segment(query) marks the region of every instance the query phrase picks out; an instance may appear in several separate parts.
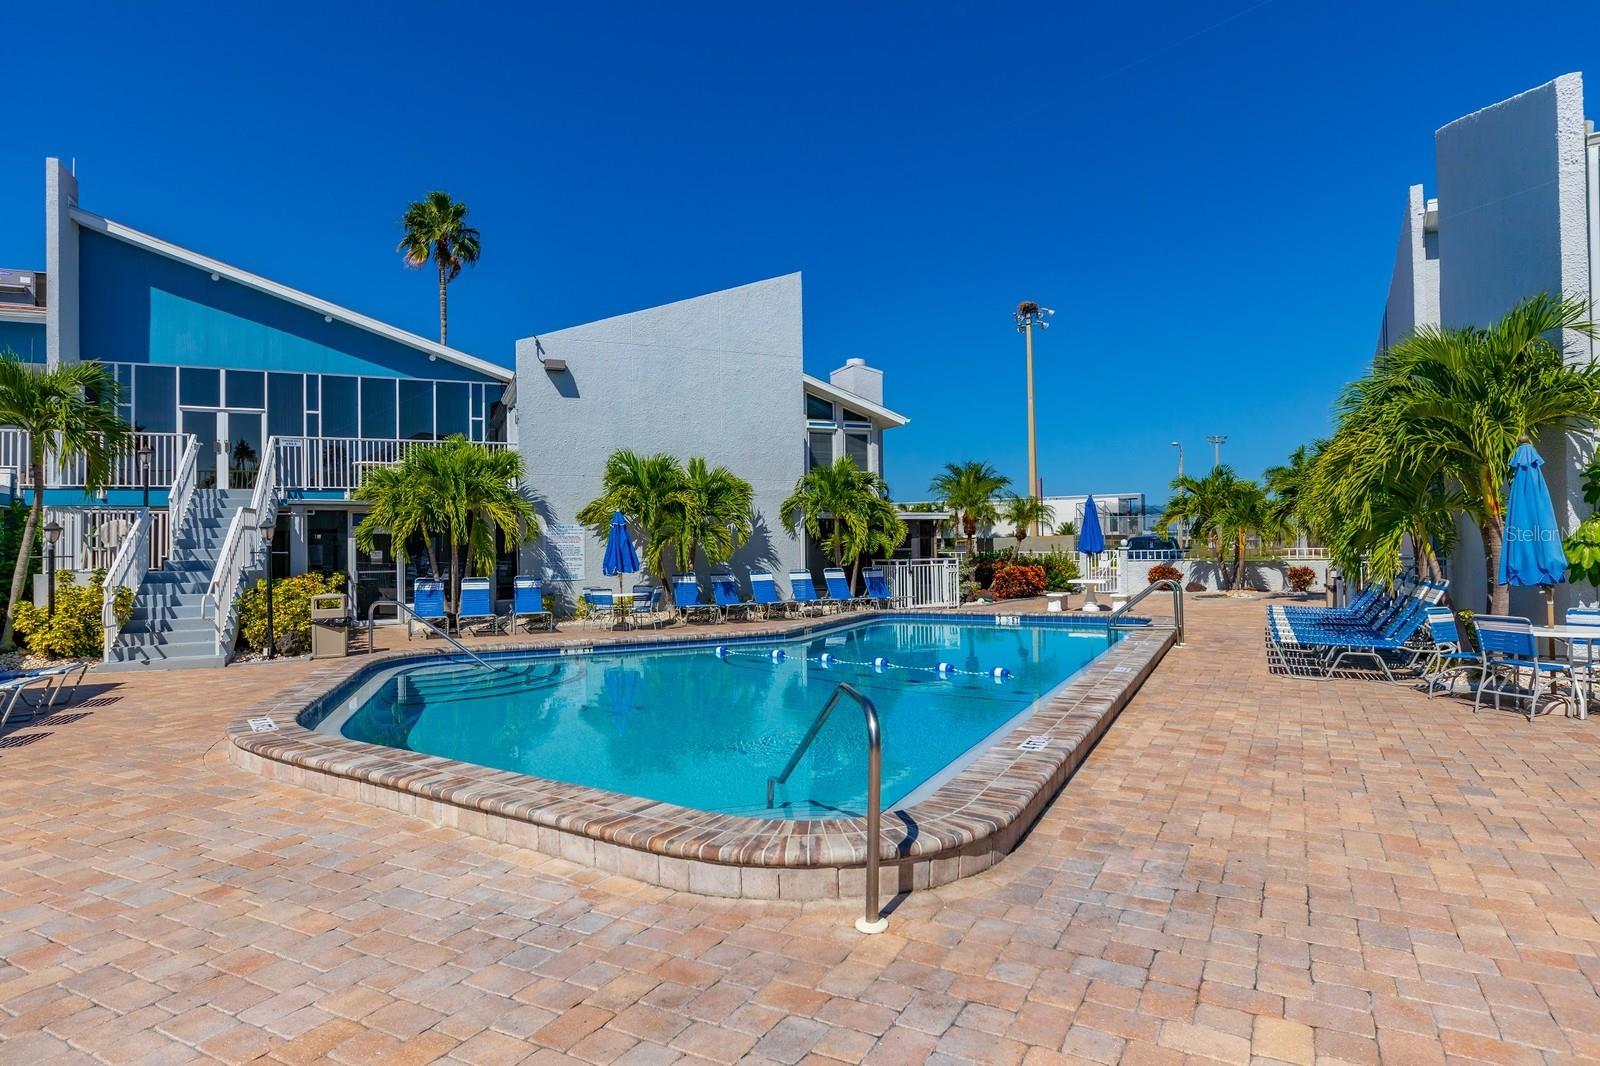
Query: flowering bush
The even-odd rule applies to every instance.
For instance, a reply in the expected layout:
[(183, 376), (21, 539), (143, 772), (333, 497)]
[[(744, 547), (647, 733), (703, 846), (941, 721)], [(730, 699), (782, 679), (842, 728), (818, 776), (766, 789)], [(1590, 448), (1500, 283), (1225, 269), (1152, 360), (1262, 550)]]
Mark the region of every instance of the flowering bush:
[[(313, 570), (302, 574), (273, 581), (273, 637), (278, 655), (299, 655), (310, 647), (310, 601), (313, 596), (343, 591), (346, 576), (342, 573), (323, 574)], [(264, 650), (267, 638), (265, 598), (266, 578), (259, 579), (238, 598), (240, 636), (246, 646), (255, 650)]]
[(1180, 581), (1183, 575), (1180, 569), (1169, 563), (1159, 563), (1149, 568), (1146, 579), (1151, 583), (1167, 580)]
[[(101, 569), (94, 572), (89, 584), (79, 586), (70, 570), (57, 570), (54, 614), (49, 614), (47, 608), (24, 601), (17, 604), (14, 624), (28, 651), (49, 657), (98, 657), (102, 654), (104, 635), (102, 622), (105, 570)], [(114, 597), (115, 613), (120, 623), (125, 624), (132, 614), (135, 596), (131, 589), (120, 587)]]
[(989, 588), (996, 573), (1012, 563), (1015, 553), (1008, 549), (996, 551), (980, 551), (973, 555), (974, 576), (979, 588)]
[(1051, 591), (1077, 591), (1075, 580), (1081, 576), (1077, 561), (1072, 555), (1057, 551), (1036, 558), (1045, 571), (1045, 588)]
[(1038, 565), (1012, 564), (1003, 567), (995, 573), (991, 588), (996, 597), (1000, 599), (1021, 598), (1039, 596), (1045, 591), (1045, 567)]
[(1297, 593), (1306, 593), (1315, 582), (1316, 577), (1315, 572), (1312, 568), (1305, 566), (1290, 566), (1286, 572), (1286, 580), (1291, 590)]

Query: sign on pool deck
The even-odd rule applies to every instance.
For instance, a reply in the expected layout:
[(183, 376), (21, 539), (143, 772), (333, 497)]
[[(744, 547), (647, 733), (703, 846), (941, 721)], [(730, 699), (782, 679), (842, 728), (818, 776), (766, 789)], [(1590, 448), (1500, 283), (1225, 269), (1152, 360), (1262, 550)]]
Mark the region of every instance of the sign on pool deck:
[(576, 524), (559, 524), (553, 523), (546, 526), (545, 547), (546, 581), (576, 581), (582, 579), (585, 567), (585, 549), (587, 532), (584, 526)]

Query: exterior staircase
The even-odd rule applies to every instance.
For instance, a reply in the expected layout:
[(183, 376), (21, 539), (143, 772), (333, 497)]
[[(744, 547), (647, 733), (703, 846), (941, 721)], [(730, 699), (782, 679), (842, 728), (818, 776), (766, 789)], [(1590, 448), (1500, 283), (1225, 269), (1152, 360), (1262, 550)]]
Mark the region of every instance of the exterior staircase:
[(225, 665), (226, 657), (217, 654), (215, 620), (204, 611), (207, 588), (212, 579), (229, 525), (238, 511), (250, 503), (251, 489), (197, 489), (174, 531), (170, 555), (161, 568), (147, 572), (137, 591), (133, 615), (118, 633), (101, 671), (154, 666), (170, 668)]

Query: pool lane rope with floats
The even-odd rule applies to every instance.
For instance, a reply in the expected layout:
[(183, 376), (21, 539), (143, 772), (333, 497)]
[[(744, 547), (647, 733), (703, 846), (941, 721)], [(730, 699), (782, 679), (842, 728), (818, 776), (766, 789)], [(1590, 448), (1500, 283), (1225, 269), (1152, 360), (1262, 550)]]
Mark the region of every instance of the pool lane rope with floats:
[[(846, 660), (825, 652), (817, 656), (806, 657), (804, 661), (818, 664), (824, 668), (839, 666), (852, 666), (881, 673), (890, 670), (897, 670), (932, 673), (940, 677), (970, 676), (991, 678), (998, 683), (1013, 677), (1011, 671), (1003, 666), (987, 670), (967, 670), (942, 661), (934, 666), (915, 666), (891, 663), (886, 657), (879, 656), (867, 661)], [(765, 659), (775, 664), (785, 661), (787, 657), (783, 649), (776, 648), (765, 651), (742, 652), (725, 645), (717, 645), (714, 652), (717, 658), (725, 660), (735, 657)]]

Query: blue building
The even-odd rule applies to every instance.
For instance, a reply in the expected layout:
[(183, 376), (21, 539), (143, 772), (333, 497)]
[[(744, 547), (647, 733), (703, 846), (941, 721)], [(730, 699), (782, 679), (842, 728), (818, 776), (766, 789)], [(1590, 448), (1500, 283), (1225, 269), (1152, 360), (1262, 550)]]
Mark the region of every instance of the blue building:
[[(778, 528), (777, 505), (803, 471), (842, 454), (881, 474), (884, 432), (908, 421), (883, 404), (883, 374), (854, 358), (823, 379), (804, 373), (800, 277), (793, 275), (527, 338), (516, 344), (520, 374), (256, 275), (86, 210), (71, 172), (54, 159), (46, 160), (46, 270), (0, 272), (0, 347), (44, 366), (89, 359), (107, 366), (118, 381), (120, 412), (135, 430), (134, 446), (119, 457), (109, 488), (89, 496), (80, 464), (69, 461), (46, 473), (46, 504), (61, 532), (54, 545), (56, 568), (109, 571), (108, 583), (136, 588), (135, 618), (124, 627), (107, 617), (107, 663), (210, 664), (227, 661), (236, 640), (235, 598), (268, 559), (278, 577), (313, 570), (346, 574), (358, 615), (380, 600), (408, 600), (429, 555), (420, 543), (399, 548), (382, 535), (369, 553), (354, 542), (365, 507), (350, 497), (367, 472), (450, 435), (521, 450), (547, 536), (517, 551), (503, 545), (496, 570), (499, 597), (509, 599), (517, 571), (541, 576), (556, 596), (569, 599), (598, 575), (599, 546), (572, 516), (597, 491), (604, 458), (617, 447), (703, 456), (730, 465), (757, 486), (757, 537), (734, 562), (740, 570), (823, 564), (818, 549)], [(0, 493), (27, 493), (29, 444), (16, 429), (0, 428)], [(927, 515), (912, 515), (914, 544), (930, 545), (935, 527)], [(650, 412), (703, 409), (706, 419), (657, 419)]]
[[(504, 446), (506, 394), (512, 371), (138, 231), (80, 206), (74, 177), (54, 158), (46, 170), (46, 270), (0, 289), (0, 345), (49, 366), (72, 360), (98, 360), (115, 373), (121, 413), (136, 430), (135, 446), (119, 458), (110, 488), (95, 497), (84, 494), (82, 466), (67, 462), (47, 473), (46, 503), (63, 531), (56, 545), (57, 566), (84, 570), (117, 566), (119, 550), (132, 536), (145, 550), (125, 553), (116, 580), (141, 580), (135, 619), (110, 641), (109, 660), (218, 662), (234, 642), (233, 597), (263, 554), (263, 522), (276, 521), (270, 549), (279, 576), (311, 569), (347, 573), (358, 610), (379, 599), (407, 598), (417, 574), (381, 536), (372, 554), (359, 550), (352, 535), (362, 507), (349, 498), (366, 470), (453, 434)], [(27, 486), (27, 444), (14, 429), (0, 430), (0, 484)], [(515, 558), (507, 553), (502, 577), (509, 588)], [(152, 512), (141, 519), (147, 485)]]

